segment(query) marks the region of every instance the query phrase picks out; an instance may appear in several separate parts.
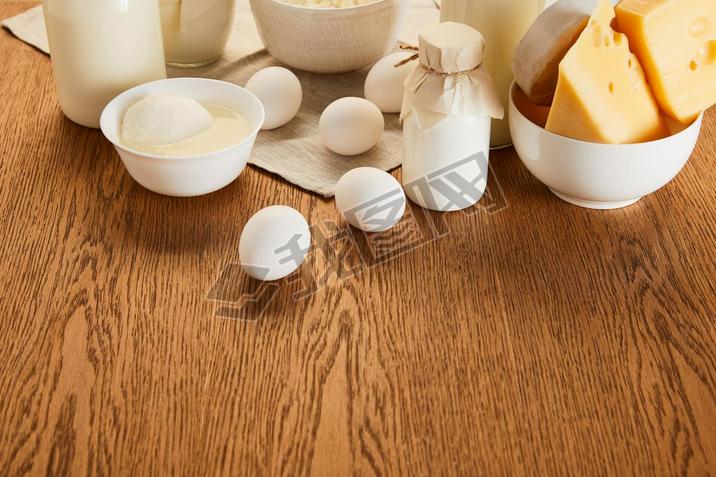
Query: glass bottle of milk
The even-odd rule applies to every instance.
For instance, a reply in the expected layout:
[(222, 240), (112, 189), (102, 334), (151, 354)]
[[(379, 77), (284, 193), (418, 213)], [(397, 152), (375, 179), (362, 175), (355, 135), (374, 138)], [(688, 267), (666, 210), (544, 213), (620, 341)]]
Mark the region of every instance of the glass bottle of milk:
[[(534, 20), (543, 9), (555, 0), (441, 0), (441, 21), (454, 21), (468, 24), (482, 33), (486, 40), (486, 49), (484, 55), (485, 66), (495, 82), (503, 105), (507, 105), (509, 90), (512, 81), (511, 60), (513, 51)], [(493, 120), (490, 145), (495, 148), (511, 145), (508, 117), (502, 120)]]
[(166, 60), (169, 66), (189, 68), (203, 66), (217, 60), (222, 54), (229, 38), (233, 22), (236, 0), (160, 0), (160, 4)]
[(69, 119), (84, 126), (98, 128), (101, 113), (108, 102), (120, 93), (136, 85), (154, 80), (166, 78), (159, 8), (158, 1), (135, 0), (43, 0), (43, 7), (56, 86), (62, 110)]

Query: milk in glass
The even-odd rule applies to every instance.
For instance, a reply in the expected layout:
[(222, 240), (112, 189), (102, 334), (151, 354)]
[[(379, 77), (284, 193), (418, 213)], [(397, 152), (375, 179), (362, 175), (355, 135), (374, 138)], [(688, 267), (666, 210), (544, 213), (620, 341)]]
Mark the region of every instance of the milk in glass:
[[(486, 41), (486, 49), (484, 55), (484, 63), (496, 85), (502, 104), (507, 106), (509, 90), (512, 81), (511, 60), (513, 51), (534, 20), (546, 5), (553, 2), (542, 0), (441, 0), (441, 21), (454, 21), (468, 24), (482, 33)], [(508, 117), (501, 120), (493, 120), (490, 145), (494, 148), (511, 145)]]
[(138, 0), (44, 0), (43, 5), (54, 75), (61, 108), (69, 119), (84, 126), (98, 128), (100, 115), (107, 103), (120, 93), (136, 85), (166, 77), (158, 1)]

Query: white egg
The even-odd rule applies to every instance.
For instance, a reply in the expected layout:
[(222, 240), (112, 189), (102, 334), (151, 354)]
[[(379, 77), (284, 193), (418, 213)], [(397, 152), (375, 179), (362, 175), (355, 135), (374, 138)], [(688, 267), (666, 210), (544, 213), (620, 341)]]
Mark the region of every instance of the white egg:
[(150, 145), (163, 145), (176, 143), (191, 137), (210, 128), (213, 122), (213, 118), (209, 111), (199, 102), (191, 98), (179, 96), (149, 94), (128, 108), (123, 117), (121, 129), (121, 134), (125, 140), (136, 143)]
[(413, 55), (413, 52), (398, 52), (387, 56), (377, 62), (371, 69), (365, 81), (364, 92), (365, 98), (375, 104), (383, 113), (397, 113), (401, 112), (404, 90), (404, 83), (407, 78), (415, 67), (416, 62), (409, 62), (396, 68), (395, 65)]
[(278, 280), (294, 272), (305, 259), (311, 244), (311, 234), (308, 224), (303, 216), (295, 209), (285, 206), (272, 206), (263, 209), (254, 214), (246, 224), (241, 234), (239, 248), (239, 258), (243, 269), (247, 274), (256, 279), (266, 281)]
[(342, 176), (336, 186), (335, 195), (335, 202), (337, 208), (346, 221), (355, 227), (368, 232), (380, 232), (390, 229), (399, 222), (405, 212), (406, 200), (404, 192), (399, 182), (391, 175), (380, 169), (368, 167), (360, 167), (351, 170)]
[(265, 121), (262, 129), (269, 130), (283, 126), (293, 119), (300, 109), (303, 97), (301, 83), (294, 73), (284, 67), (267, 67), (254, 74), (244, 87), (258, 97), (265, 109)]
[(330, 104), (323, 112), (320, 118), (319, 125), (320, 134), (323, 142), (329, 149), (338, 154), (349, 156), (361, 154), (369, 150), (377, 144), (381, 137), (385, 127), (384, 119), (380, 110), (372, 103), (362, 98), (352, 97), (346, 97), (337, 100)]

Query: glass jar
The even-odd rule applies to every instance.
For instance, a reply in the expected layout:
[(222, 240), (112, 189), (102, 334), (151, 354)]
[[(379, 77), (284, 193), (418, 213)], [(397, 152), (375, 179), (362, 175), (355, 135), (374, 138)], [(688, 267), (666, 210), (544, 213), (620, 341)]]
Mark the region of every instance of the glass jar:
[[(454, 21), (468, 24), (482, 33), (486, 41), (486, 49), (484, 55), (485, 66), (495, 82), (502, 104), (507, 106), (510, 86), (512, 82), (511, 62), (513, 51), (530, 26), (545, 6), (554, 2), (549, 0), (441, 0), (441, 21)], [(511, 145), (508, 117), (493, 121), (490, 145), (494, 148), (505, 147)]]
[(445, 212), (455, 211), (468, 208), (476, 204), (484, 194), (487, 185), (491, 118), (487, 116), (464, 116), (446, 117), (426, 127), (425, 121), (418, 121), (418, 114), (412, 114), (403, 123), (404, 155), (402, 174), (404, 189), (411, 201), (426, 209)]
[(158, 2), (143, 0), (43, 0), (43, 7), (53, 69), (60, 105), (65, 115), (73, 121), (87, 127), (98, 128), (101, 113), (108, 102), (120, 93), (136, 85), (154, 80), (166, 78)]
[(415, 203), (427, 209), (446, 212), (464, 209), (475, 205), (483, 195), (487, 185), (491, 118), (502, 118), (504, 112), (491, 79), (482, 63), (485, 40), (474, 28), (461, 23), (445, 22), (420, 32), (418, 62), (405, 83), (405, 93), (401, 113), (403, 124), (403, 183), (406, 195)]
[(231, 32), (235, 7), (235, 0), (160, 0), (160, 4), (165, 55), (167, 64), (171, 66), (188, 68), (206, 65), (218, 59), (222, 54)]

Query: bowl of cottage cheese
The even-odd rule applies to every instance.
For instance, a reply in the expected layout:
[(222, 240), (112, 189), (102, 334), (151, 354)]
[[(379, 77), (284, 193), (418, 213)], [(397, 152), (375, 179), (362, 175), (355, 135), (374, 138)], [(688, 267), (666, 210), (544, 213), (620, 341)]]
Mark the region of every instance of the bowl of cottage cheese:
[(374, 63), (395, 47), (399, 31), (407, 15), (410, 0), (250, 0), (252, 10), (262, 41), (272, 56), (291, 67), (310, 72), (330, 74), (354, 71)]

